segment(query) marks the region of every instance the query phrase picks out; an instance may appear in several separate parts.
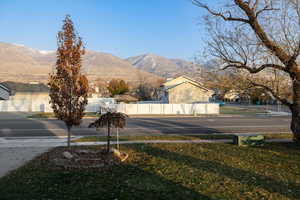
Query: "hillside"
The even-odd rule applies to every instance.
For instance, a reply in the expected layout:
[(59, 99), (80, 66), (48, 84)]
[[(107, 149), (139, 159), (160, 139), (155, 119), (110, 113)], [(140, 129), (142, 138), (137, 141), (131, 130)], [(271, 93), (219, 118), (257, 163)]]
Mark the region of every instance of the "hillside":
[[(54, 69), (56, 57), (55, 52), (41, 51), (20, 45), (4, 43), (0, 43), (0, 82), (7, 81), (22, 82), (26, 83), (31, 82), (37, 82), (46, 83), (48, 79), (48, 74)], [(161, 78), (153, 74), (139, 70), (132, 66), (131, 63), (110, 54), (86, 50), (83, 60), (83, 69), (91, 83), (95, 81), (95, 80), (100, 79), (107, 81), (116, 78), (123, 79), (128, 82), (132, 83), (136, 83), (143, 77), (147, 77), (147, 80), (155, 82)]]
[(193, 77), (198, 76), (202, 69), (201, 66), (185, 60), (179, 59), (170, 59), (160, 56), (153, 54), (146, 54), (142, 55), (133, 57), (130, 57), (126, 59), (128, 61), (138, 69), (140, 69), (148, 72), (153, 73), (159, 76), (162, 76), (166, 78), (175, 77), (181, 75), (187, 75)]

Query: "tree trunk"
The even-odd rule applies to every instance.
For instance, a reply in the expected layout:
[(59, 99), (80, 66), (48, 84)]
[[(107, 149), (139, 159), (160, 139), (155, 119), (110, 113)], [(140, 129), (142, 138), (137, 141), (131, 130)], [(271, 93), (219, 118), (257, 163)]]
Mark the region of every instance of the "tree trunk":
[(291, 129), (293, 133), (293, 138), (295, 142), (300, 142), (300, 117), (299, 112), (300, 114), (300, 109), (297, 109), (299, 110), (293, 108), (292, 110), (292, 114)]
[(293, 83), (293, 103), (290, 107), (292, 114), (291, 129), (293, 133), (293, 138), (295, 142), (300, 142), (300, 81), (296, 80), (294, 80)]
[(71, 135), (71, 126), (67, 126), (68, 133), (67, 146), (70, 150)]
[(107, 153), (111, 152), (110, 151), (110, 132), (111, 126), (110, 128), (110, 123), (108, 123), (107, 126)]

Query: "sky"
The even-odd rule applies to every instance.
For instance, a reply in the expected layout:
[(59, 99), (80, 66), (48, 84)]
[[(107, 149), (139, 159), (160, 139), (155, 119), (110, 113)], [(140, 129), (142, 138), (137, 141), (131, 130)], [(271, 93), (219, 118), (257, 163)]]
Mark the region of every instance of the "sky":
[(0, 0), (0, 41), (10, 43), (20, 44), (41, 50), (56, 50), (56, 38), (57, 32), (61, 30), (63, 20), (66, 14), (70, 14), (77, 31), (85, 43), (87, 49), (108, 53), (124, 58), (135, 56), (147, 53), (152, 53), (171, 58), (180, 58), (190, 60), (204, 48), (204, 42), (205, 34), (204, 27), (199, 24), (201, 21), (202, 10), (191, 3), (190, 0)]

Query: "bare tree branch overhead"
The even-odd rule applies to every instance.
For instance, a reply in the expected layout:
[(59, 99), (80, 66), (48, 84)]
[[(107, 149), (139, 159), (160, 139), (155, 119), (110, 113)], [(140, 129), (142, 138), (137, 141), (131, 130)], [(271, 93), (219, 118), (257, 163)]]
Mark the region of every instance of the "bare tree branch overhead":
[(281, 66), (282, 65), (272, 64), (264, 64), (258, 67), (259, 68), (254, 67), (252, 68), (245, 65), (238, 65), (230, 64), (228, 65), (221, 69), (223, 69), (224, 70), (228, 68), (232, 68), (245, 69), (249, 72), (252, 73), (257, 73), (267, 68), (272, 68), (284, 71), (286, 71), (285, 67)]
[(286, 105), (291, 106), (292, 104), (286, 99), (279, 96), (277, 92), (276, 92), (270, 87), (266, 85), (261, 84), (251, 81), (250, 82), (251, 84), (256, 87), (260, 87), (266, 90), (266, 91), (271, 93), (273, 97), (277, 98), (281, 103)]
[(215, 16), (221, 17), (222, 18), (227, 21), (238, 21), (246, 23), (248, 23), (250, 22), (246, 19), (237, 17), (233, 17), (230, 11), (227, 11), (223, 13), (221, 12), (217, 12), (211, 9), (206, 5), (197, 0), (193, 0), (195, 1), (192, 1), (195, 5), (206, 9), (209, 13)]
[[(281, 102), (289, 107), (292, 113), (291, 129), (294, 135), (294, 140), (300, 142), (300, 66), (299, 62), (300, 48), (300, 0), (220, 0), (217, 5), (213, 3), (206, 3), (201, 0), (191, 0), (193, 4), (206, 11), (206, 16), (203, 18), (209, 37), (207, 41), (208, 49), (211, 56), (222, 62), (222, 69), (235, 68), (251, 75), (252, 79), (251, 82), (252, 86), (262, 88)], [(253, 75), (259, 76), (266, 75), (274, 72), (278, 74), (282, 74), (290, 84), (288, 84), (292, 92), (292, 98), (288, 99), (280, 94), (280, 87), (274, 88), (272, 81), (267, 83), (256, 82), (254, 81), (263, 79), (255, 79)]]

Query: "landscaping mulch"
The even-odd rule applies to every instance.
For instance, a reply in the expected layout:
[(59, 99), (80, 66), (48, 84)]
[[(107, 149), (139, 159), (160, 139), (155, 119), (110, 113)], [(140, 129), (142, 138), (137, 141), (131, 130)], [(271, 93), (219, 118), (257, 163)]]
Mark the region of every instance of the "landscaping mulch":
[[(119, 165), (121, 162), (121, 158), (117, 156), (112, 152), (107, 153), (106, 148), (92, 149), (87, 147), (79, 146), (75, 146), (70, 149), (63, 147), (57, 147), (50, 151), (40, 156), (40, 160), (45, 164), (49, 165), (55, 168), (76, 169), (92, 168), (95, 169), (106, 169), (115, 165)], [(72, 158), (68, 159), (62, 154), (66, 152), (71, 153)]]

